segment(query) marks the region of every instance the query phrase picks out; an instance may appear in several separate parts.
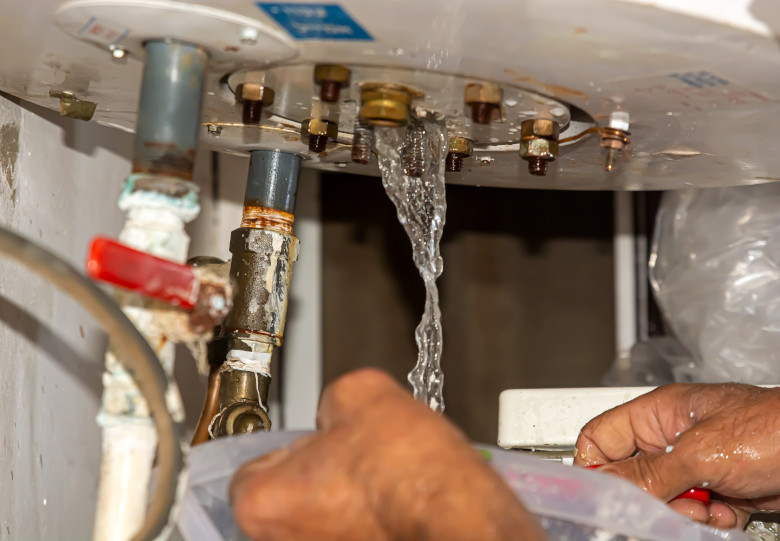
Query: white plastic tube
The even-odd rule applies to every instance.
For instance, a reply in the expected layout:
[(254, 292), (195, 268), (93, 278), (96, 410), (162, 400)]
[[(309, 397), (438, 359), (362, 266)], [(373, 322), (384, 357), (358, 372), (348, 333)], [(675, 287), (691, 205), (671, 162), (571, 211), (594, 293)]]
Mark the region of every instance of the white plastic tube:
[(636, 303), (637, 295), (634, 223), (632, 192), (614, 192), (614, 234), (613, 245), (614, 267), (615, 327), (616, 362), (620, 368), (627, 368), (630, 356), (630, 352), (637, 339), (636, 317), (637, 307)]

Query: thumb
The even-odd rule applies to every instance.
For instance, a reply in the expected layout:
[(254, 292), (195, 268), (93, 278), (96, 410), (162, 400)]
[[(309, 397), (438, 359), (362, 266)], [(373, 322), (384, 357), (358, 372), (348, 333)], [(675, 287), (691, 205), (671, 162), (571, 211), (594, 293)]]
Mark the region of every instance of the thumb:
[(645, 455), (638, 455), (622, 461), (614, 462), (604, 465), (599, 471), (616, 475), (630, 482), (650, 494), (666, 502), (671, 500), (683, 492), (698, 484), (691, 468), (687, 465), (683, 454), (672, 449), (668, 452)]

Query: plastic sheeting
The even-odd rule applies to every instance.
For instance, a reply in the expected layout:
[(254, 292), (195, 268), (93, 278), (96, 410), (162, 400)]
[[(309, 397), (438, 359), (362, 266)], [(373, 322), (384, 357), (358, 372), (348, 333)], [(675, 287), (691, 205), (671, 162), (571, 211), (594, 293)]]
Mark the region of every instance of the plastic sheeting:
[[(486, 446), (478, 446), (485, 457), (524, 503), (539, 519), (551, 541), (616, 541), (630, 539), (652, 541), (751, 541), (743, 532), (734, 530), (717, 530), (692, 522), (633, 485), (612, 475), (571, 467), (519, 453)], [(289, 444), (305, 432), (262, 432), (208, 442), (193, 449), (190, 458), (190, 472), (189, 485), (183, 498), (177, 526), (179, 538), (185, 541), (242, 541), (246, 539), (237, 529), (228, 500), (228, 487), (233, 474), (240, 465), (249, 460)]]
[(665, 193), (657, 218), (650, 263), (650, 279), (657, 301), (679, 344), (668, 337), (637, 346), (632, 353), (632, 360), (639, 384), (661, 384), (666, 380), (708, 382), (732, 381), (756, 384), (780, 384), (780, 183), (744, 187), (677, 191)]

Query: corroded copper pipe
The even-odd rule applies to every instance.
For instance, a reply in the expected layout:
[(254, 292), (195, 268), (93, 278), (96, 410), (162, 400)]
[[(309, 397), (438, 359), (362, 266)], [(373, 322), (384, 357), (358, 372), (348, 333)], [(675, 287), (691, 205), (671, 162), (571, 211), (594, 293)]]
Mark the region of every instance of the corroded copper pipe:
[(209, 374), (207, 391), (203, 407), (200, 418), (192, 439), (191, 445), (194, 446), (209, 441), (209, 426), (212, 420), (218, 414), (218, 408), (220, 388), (220, 381), (221, 379), (219, 366), (212, 366)]

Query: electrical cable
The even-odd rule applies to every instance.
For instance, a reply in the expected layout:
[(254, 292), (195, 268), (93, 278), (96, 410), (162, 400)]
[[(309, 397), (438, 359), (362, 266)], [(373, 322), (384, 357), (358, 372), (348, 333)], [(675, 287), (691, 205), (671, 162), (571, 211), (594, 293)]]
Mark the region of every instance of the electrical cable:
[(168, 380), (164, 371), (151, 347), (113, 300), (103, 291), (62, 258), (7, 229), (0, 227), (0, 253), (16, 261), (43, 278), (63, 293), (67, 295), (89, 312), (109, 335), (120, 358), (133, 378), (148, 404), (158, 437), (158, 452), (157, 456), (158, 474), (157, 481), (144, 522), (131, 541), (149, 541), (158, 537), (166, 527), (176, 500), (178, 479), (184, 464), (184, 454), (179, 440), (180, 426), (174, 421), (165, 399)]

